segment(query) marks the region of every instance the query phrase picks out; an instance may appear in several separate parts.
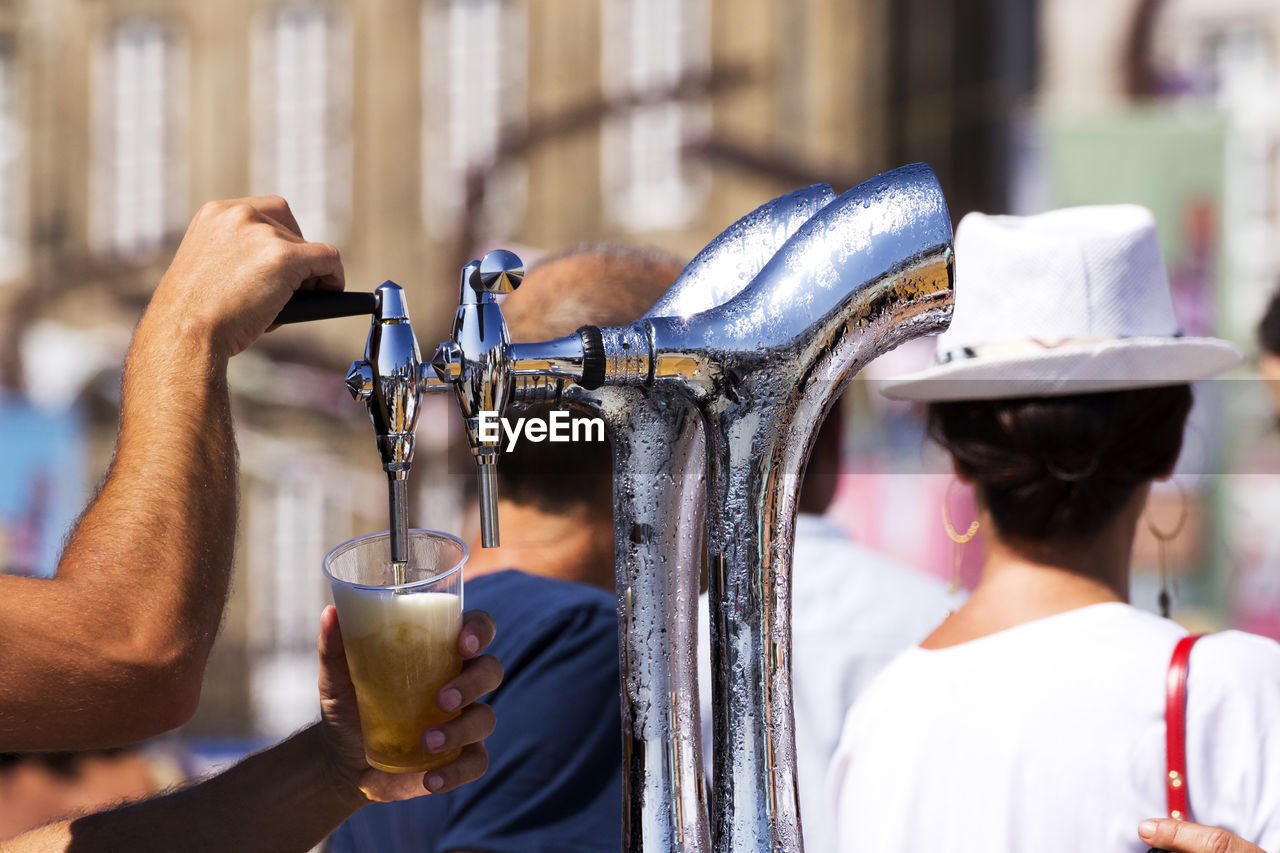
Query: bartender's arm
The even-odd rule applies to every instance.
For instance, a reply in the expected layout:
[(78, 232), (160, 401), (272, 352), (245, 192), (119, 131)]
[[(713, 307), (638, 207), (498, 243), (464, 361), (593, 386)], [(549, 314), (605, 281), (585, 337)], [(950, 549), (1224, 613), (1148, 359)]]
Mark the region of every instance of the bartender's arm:
[(492, 656), (475, 656), (493, 639), (494, 625), (486, 613), (468, 612), (459, 640), (459, 651), (467, 658), (462, 673), (440, 691), (441, 707), (463, 707), (461, 715), (437, 728), (444, 736), (435, 753), (463, 747), (462, 755), (451, 764), (429, 773), (392, 774), (372, 769), (365, 760), (354, 695), (333, 607), (323, 612), (320, 645), (322, 722), (204, 782), (168, 795), (37, 829), (0, 846), (0, 853), (106, 853), (125, 849), (134, 853), (286, 853), (308, 851), (351, 814), (369, 802), (398, 800), (447, 791), (481, 777), (488, 765), (483, 739), (491, 733), (495, 722), (492, 710), (474, 700), (498, 686), (503, 670)]
[(227, 594), (236, 523), (237, 457), (230, 412), (226, 372), (228, 359), (258, 339), (293, 292), (301, 287), (342, 288), (345, 279), (336, 248), (303, 240), (284, 199), (268, 197), (207, 204), (197, 213), (135, 332), (124, 369), (121, 425), (116, 452), (108, 477), (71, 536), (53, 580), (0, 576), (0, 751), (70, 750), (130, 743), (180, 725), (195, 712), (206, 659), (220, 621)]

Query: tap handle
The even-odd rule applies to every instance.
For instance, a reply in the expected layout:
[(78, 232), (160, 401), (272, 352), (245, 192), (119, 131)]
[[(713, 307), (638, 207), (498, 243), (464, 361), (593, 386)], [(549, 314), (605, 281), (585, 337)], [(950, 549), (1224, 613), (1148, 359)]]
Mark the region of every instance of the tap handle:
[(377, 298), (376, 293), (308, 290), (295, 292), (274, 320), (274, 325), (279, 325), (350, 316), (371, 315), (377, 310)]
[(517, 289), (522, 282), (525, 272), (523, 263), (517, 255), (510, 251), (499, 249), (488, 252), (479, 262), (478, 274), (471, 279), (472, 287), (481, 293), (504, 294), (510, 293)]

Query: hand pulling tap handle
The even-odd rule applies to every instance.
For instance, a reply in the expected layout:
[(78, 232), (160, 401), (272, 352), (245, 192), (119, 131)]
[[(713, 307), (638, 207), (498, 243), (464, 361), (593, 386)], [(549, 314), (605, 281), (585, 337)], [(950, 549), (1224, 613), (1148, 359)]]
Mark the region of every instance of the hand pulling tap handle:
[(377, 311), (377, 298), (376, 293), (309, 290), (295, 292), (274, 320), (274, 325), (279, 325), (351, 316), (370, 315)]

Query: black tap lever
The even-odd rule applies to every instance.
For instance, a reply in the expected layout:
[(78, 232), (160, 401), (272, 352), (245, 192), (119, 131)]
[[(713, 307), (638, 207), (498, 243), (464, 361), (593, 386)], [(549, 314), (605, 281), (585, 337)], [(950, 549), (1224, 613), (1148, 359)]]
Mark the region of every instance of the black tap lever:
[(314, 290), (296, 291), (274, 320), (274, 324), (278, 325), (351, 316), (370, 315), (377, 311), (377, 297), (375, 293)]

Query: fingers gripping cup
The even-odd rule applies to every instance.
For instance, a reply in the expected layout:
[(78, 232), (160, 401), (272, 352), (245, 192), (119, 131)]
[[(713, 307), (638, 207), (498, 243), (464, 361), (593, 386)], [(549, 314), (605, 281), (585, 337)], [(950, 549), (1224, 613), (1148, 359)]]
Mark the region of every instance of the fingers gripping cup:
[(456, 760), (461, 750), (429, 754), (421, 745), (422, 732), (458, 715), (441, 711), (435, 699), (440, 689), (461, 672), (462, 660), (456, 644), (461, 625), (463, 567), (468, 555), (466, 546), (452, 535), (424, 530), (410, 530), (408, 542), (408, 562), (400, 583), (391, 559), (388, 533), (368, 535), (339, 545), (324, 558), (324, 569), (331, 583), (349, 669), (354, 684), (367, 760), (375, 768), (390, 772), (420, 772), (437, 768)]

